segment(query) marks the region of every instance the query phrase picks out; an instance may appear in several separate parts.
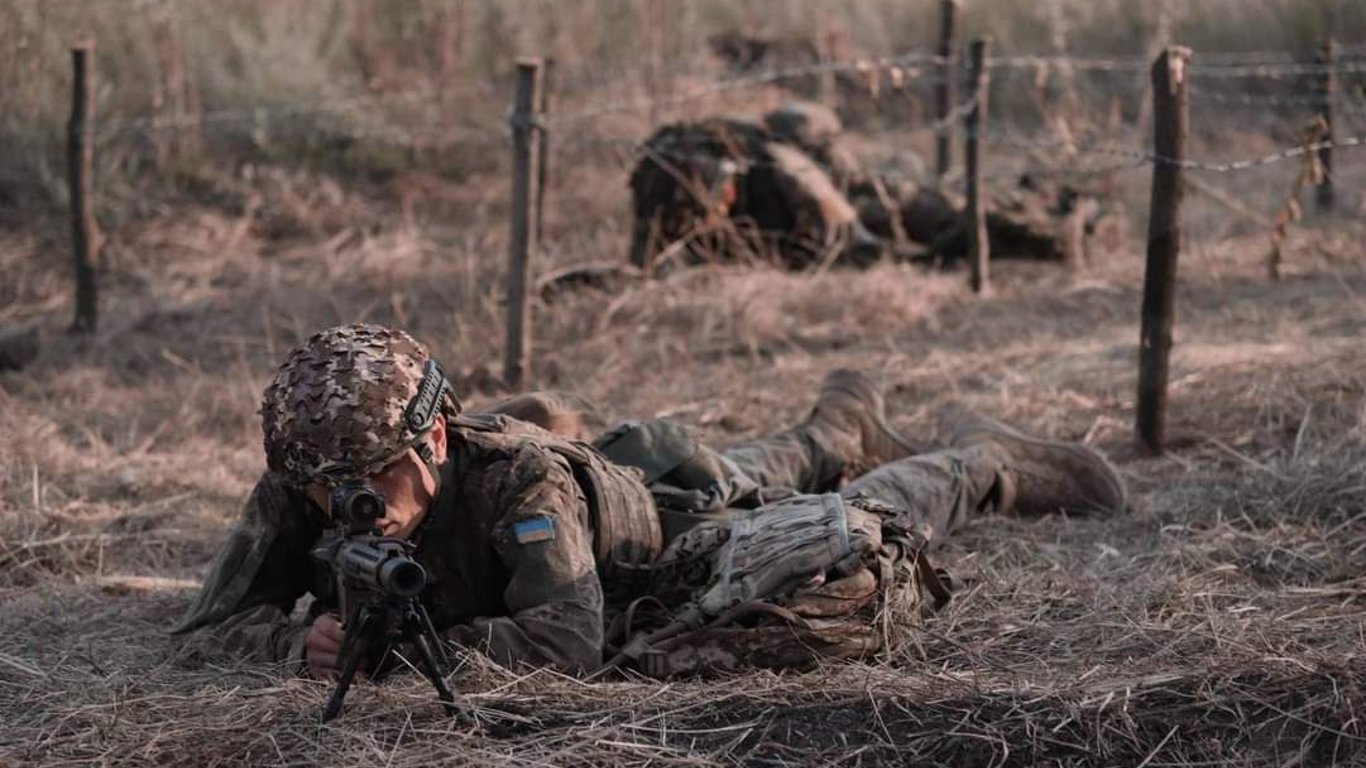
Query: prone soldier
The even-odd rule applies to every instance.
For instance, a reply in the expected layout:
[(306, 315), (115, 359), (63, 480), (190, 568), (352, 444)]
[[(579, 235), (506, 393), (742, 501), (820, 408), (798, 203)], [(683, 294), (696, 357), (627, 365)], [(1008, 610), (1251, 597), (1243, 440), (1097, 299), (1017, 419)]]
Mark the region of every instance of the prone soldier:
[[(682, 426), (666, 421), (630, 422), (588, 443), (576, 438), (585, 422), (581, 402), (552, 395), (524, 395), (482, 414), (467, 414), (423, 345), (397, 329), (356, 323), (323, 330), (289, 353), (265, 392), (261, 410), (267, 467), (183, 620), (174, 628), (190, 650), (284, 663), (321, 677), (335, 675), (348, 628), (339, 621), (336, 582), (311, 554), (330, 525), (332, 490), (359, 483), (385, 500), (375, 534), (402, 542), (426, 574), (420, 603), (442, 641), (481, 651), (504, 665), (545, 665), (580, 675), (602, 667), (605, 659), (662, 675), (713, 667), (799, 665), (821, 656), (859, 656), (878, 650), (881, 636), (869, 618), (895, 605), (921, 606), (945, 598), (925, 551), (974, 516), (987, 512), (1119, 514), (1126, 506), (1125, 484), (1101, 456), (1083, 446), (1038, 440), (986, 419), (959, 417), (950, 430), (949, 448), (922, 454), (887, 424), (882, 397), (864, 375), (843, 369), (828, 374), (806, 419), (789, 429), (718, 452), (696, 442)], [(314, 598), (303, 620), (290, 619), (297, 602), (308, 594)]]
[[(911, 173), (889, 176), (865, 171), (842, 141), (840, 120), (831, 109), (798, 101), (767, 113), (759, 122), (716, 117), (665, 125), (646, 141), (630, 179), (634, 218), (630, 260), (635, 267), (656, 271), (709, 260), (729, 261), (762, 260), (797, 269), (823, 263), (865, 267), (885, 254), (927, 262), (954, 262), (966, 257), (968, 240), (964, 201), (926, 180), (922, 167), (910, 156)], [(1078, 263), (1085, 260), (1086, 241), (1105, 212), (1095, 196), (1035, 174), (1023, 174), (1013, 184), (992, 193), (986, 219), (993, 257)]]

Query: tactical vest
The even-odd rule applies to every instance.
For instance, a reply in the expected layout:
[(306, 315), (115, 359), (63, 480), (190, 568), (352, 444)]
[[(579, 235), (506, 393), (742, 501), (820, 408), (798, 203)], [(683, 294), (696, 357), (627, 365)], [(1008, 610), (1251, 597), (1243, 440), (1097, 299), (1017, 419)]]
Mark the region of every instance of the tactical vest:
[(561, 456), (570, 465), (575, 479), (587, 501), (594, 538), (594, 558), (610, 603), (613, 596), (632, 591), (663, 548), (663, 534), (653, 498), (644, 484), (640, 470), (611, 463), (588, 444), (551, 433), (532, 424), (501, 415), (465, 414), (449, 421), (451, 426), (468, 432), (506, 436), (509, 452), (527, 442)]

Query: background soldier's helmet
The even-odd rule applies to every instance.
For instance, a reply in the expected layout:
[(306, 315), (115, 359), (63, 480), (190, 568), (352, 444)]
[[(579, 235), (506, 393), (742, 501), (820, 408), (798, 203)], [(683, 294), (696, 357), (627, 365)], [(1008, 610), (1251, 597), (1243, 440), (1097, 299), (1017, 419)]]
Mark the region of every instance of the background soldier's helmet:
[[(361, 479), (383, 468), (421, 440), (426, 430), (415, 428), (405, 413), (420, 388), (429, 354), (424, 346), (402, 331), (375, 325), (351, 324), (323, 330), (289, 353), (264, 393), (261, 411), (265, 452), (270, 470), (297, 487), (319, 482), (328, 486)], [(449, 417), (458, 414), (459, 406), (447, 389), (441, 393), (440, 410)]]

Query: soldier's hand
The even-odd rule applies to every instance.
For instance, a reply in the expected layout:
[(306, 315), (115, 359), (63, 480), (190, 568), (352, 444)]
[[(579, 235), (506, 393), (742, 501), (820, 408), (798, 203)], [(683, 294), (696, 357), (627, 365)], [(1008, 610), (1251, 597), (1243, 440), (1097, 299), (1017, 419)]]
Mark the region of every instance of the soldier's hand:
[(341, 624), (336, 617), (330, 614), (322, 614), (315, 619), (306, 640), (306, 656), (310, 673), (317, 679), (328, 679), (337, 676), (339, 660), (344, 634)]

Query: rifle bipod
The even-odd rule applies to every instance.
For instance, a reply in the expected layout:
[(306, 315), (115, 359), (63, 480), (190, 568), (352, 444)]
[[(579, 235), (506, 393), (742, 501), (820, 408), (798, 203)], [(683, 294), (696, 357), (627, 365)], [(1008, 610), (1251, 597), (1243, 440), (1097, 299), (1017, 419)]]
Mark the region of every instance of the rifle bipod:
[(363, 660), (376, 659), (373, 669), (380, 669), (385, 656), (392, 650), (406, 644), (416, 652), (418, 669), (434, 687), (447, 713), (473, 722), (473, 717), (446, 682), (443, 675), (447, 661), (438, 636), (424, 607), (416, 597), (385, 596), (376, 601), (359, 601), (353, 605), (343, 625), (345, 632), (341, 653), (342, 666), (337, 684), (322, 712), (321, 721), (326, 723), (341, 713), (345, 697)]

